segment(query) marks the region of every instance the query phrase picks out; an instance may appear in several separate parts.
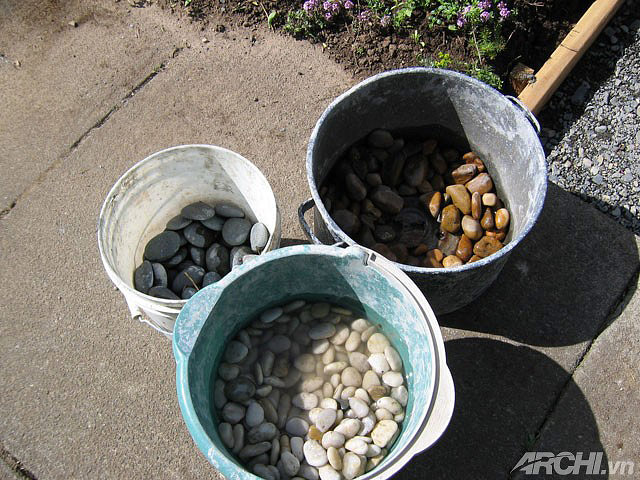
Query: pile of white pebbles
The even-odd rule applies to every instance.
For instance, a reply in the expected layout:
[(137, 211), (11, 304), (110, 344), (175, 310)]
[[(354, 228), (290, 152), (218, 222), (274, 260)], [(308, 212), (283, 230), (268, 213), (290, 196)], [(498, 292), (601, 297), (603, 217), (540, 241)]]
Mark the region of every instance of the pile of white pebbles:
[(408, 398), (401, 357), (377, 326), (347, 309), (327, 303), (309, 303), (297, 299), (290, 304), (265, 310), (227, 345), (214, 387), (214, 403), (221, 422), (218, 428), (223, 444), (253, 473), (268, 480), (286, 480), (290, 479), (325, 480), (353, 479), (376, 467), (383, 459), (399, 434)]

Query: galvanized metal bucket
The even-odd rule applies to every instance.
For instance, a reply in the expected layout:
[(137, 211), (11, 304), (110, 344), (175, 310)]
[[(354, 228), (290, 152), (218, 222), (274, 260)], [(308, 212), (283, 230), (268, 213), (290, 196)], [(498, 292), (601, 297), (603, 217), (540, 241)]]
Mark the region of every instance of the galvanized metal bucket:
[[(311, 134), (306, 157), (307, 175), (312, 197), (299, 207), (299, 221), (313, 243), (333, 244), (340, 241), (352, 246), (357, 243), (340, 229), (327, 210), (319, 194), (319, 189), (333, 166), (347, 148), (376, 128), (392, 130), (425, 126), (450, 132), (454, 137), (466, 142), (465, 147), (478, 153), (485, 163), (503, 200), (511, 213), (511, 224), (506, 246), (497, 253), (477, 262), (447, 269), (427, 268), (397, 264), (421, 289), (436, 313), (441, 314), (459, 309), (481, 295), (497, 277), (512, 252), (536, 223), (544, 203), (547, 185), (545, 154), (538, 138), (539, 126), (534, 116), (515, 98), (505, 96), (480, 81), (452, 71), (429, 68), (410, 68), (381, 73), (362, 82), (337, 98), (323, 113)], [(312, 231), (303, 214), (314, 207), (314, 227)]]

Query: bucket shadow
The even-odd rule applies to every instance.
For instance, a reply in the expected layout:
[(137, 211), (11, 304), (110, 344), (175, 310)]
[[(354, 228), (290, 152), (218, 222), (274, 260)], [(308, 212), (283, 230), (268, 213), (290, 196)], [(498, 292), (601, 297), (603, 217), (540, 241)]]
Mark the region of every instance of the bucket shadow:
[[(526, 451), (574, 452), (604, 452), (594, 416), (586, 399), (572, 379), (565, 387), (568, 374), (562, 367), (546, 356), (528, 347), (513, 345), (485, 338), (467, 338), (446, 341), (447, 361), (455, 383), (456, 403), (451, 423), (441, 439), (430, 449), (415, 457), (394, 477), (400, 480), (445, 479), (482, 479), (493, 480), (510, 478), (511, 472)], [(563, 386), (565, 390), (564, 400), (570, 399), (569, 427), (560, 434), (554, 426), (547, 424), (544, 429), (553, 428), (548, 443), (544, 431), (539, 443), (536, 437)], [(588, 476), (597, 479), (609, 478), (606, 474)], [(607, 459), (604, 453), (601, 466), (606, 466)], [(541, 477), (525, 475), (524, 479)]]
[(606, 218), (602, 213), (549, 182), (545, 206), (539, 220), (530, 233), (514, 251), (495, 283), (478, 299), (460, 310), (439, 317), (439, 323), (445, 326), (499, 335), (530, 345), (547, 346), (566, 346), (593, 339), (600, 331), (606, 319), (619, 301), (638, 266), (638, 252), (634, 234)]

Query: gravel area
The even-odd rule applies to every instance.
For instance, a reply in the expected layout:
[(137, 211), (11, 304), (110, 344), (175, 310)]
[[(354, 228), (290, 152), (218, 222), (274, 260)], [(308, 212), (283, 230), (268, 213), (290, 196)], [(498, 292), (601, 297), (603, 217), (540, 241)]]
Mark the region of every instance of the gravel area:
[(541, 139), (546, 151), (549, 177), (551, 181), (597, 207), (636, 234), (640, 234), (640, 0), (631, 0), (626, 2), (615, 17), (554, 96), (540, 118), (543, 127)]

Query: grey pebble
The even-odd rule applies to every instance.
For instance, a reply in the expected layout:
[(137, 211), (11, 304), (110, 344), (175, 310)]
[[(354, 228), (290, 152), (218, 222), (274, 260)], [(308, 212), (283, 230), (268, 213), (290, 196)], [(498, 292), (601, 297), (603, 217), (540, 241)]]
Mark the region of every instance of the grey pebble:
[(243, 244), (247, 239), (251, 229), (252, 225), (250, 221), (244, 218), (230, 218), (225, 223), (222, 230), (222, 236), (224, 241), (231, 246), (237, 246)]
[(266, 226), (262, 223), (258, 222), (252, 226), (250, 233), (250, 241), (251, 249), (255, 252), (260, 252), (266, 245), (268, 241), (269, 237), (269, 232)]
[(182, 209), (181, 214), (184, 218), (195, 220), (200, 220), (200, 221), (208, 219), (212, 217), (216, 214), (215, 208), (203, 202), (199, 201), (199, 202), (194, 203), (187, 206)]
[(180, 300), (180, 297), (168, 288), (160, 286), (155, 286), (148, 290), (148, 295), (158, 298), (170, 300)]
[(225, 394), (228, 399), (234, 402), (243, 403), (252, 398), (255, 393), (256, 388), (254, 383), (247, 378), (242, 376), (226, 383), (224, 391)]
[(199, 288), (205, 273), (204, 269), (201, 267), (196, 265), (192, 265), (181, 271), (178, 274), (172, 282), (172, 289), (176, 292), (182, 292), (185, 287), (190, 287)]
[(223, 226), (226, 219), (216, 215), (208, 219), (200, 221), (206, 227), (212, 230), (217, 231), (221, 231)]
[(231, 218), (242, 218), (245, 216), (245, 212), (240, 208), (236, 206), (229, 204), (217, 204), (216, 207), (216, 213), (222, 217)]
[(186, 259), (188, 255), (188, 251), (186, 247), (180, 247), (176, 254), (164, 262), (165, 267), (175, 267), (182, 263)]
[(187, 286), (182, 290), (181, 297), (182, 299), (187, 300), (197, 293), (198, 289), (191, 287)]
[(212, 272), (210, 271), (205, 274), (202, 281), (202, 288), (203, 288), (218, 281), (222, 278), (217, 272)]
[(230, 271), (230, 257), (228, 249), (222, 245), (214, 243), (207, 249), (205, 259), (207, 271), (215, 271), (222, 275), (224, 275)]
[(177, 215), (167, 222), (166, 229), (174, 231), (183, 229), (191, 223), (192, 223), (192, 220), (184, 217), (181, 215)]
[(153, 262), (161, 262), (169, 259), (177, 253), (180, 247), (180, 237), (176, 232), (170, 231), (165, 231), (154, 237), (148, 242), (145, 248), (144, 255), (145, 258)]
[(152, 264), (154, 279), (154, 286), (158, 286), (167, 287), (168, 285), (168, 279), (167, 272), (165, 268), (162, 264), (158, 263), (154, 263)]
[(152, 264), (148, 260), (144, 260), (140, 266), (135, 270), (134, 275), (134, 285), (136, 289), (141, 292), (146, 294), (153, 285), (154, 283), (154, 270)]
[(248, 247), (243, 245), (243, 246), (234, 247), (231, 249), (230, 256), (231, 267), (232, 271), (235, 267), (242, 265), (244, 256), (252, 254), (252, 250)]
[(190, 257), (196, 265), (201, 266), (205, 266), (205, 249), (197, 247), (190, 245), (188, 249)]
[(184, 235), (187, 240), (191, 245), (202, 248), (207, 248), (213, 243), (215, 236), (214, 232), (205, 227), (199, 223), (192, 223), (184, 229)]

